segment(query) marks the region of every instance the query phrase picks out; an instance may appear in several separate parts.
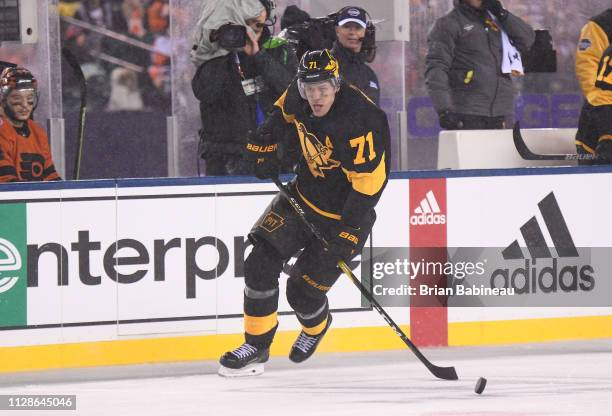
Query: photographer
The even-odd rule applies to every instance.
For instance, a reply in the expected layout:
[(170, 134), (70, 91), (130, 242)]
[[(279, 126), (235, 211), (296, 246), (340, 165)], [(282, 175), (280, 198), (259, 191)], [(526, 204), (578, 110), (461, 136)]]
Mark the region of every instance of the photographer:
[(192, 89), (200, 104), (202, 127), (200, 134), (200, 155), (206, 162), (205, 175), (237, 175), (251, 173), (248, 165), (242, 157), (249, 132), (253, 131), (263, 122), (265, 115), (293, 79), (297, 65), (297, 58), (284, 40), (271, 41), (269, 27), (274, 23), (273, 4), (270, 0), (212, 0), (205, 4), (195, 33), (191, 57), (198, 69), (192, 81)]
[(378, 106), (380, 95), (380, 87), (378, 79), (375, 73), (366, 63), (367, 54), (363, 47), (368, 38), (366, 34), (368, 29), (369, 24), (372, 28), (372, 23), (368, 24), (367, 16), (367, 12), (362, 8), (351, 6), (341, 9), (338, 13), (335, 31), (337, 40), (333, 44), (332, 54), (339, 60), (340, 72), (343, 79), (359, 88), (369, 98)]

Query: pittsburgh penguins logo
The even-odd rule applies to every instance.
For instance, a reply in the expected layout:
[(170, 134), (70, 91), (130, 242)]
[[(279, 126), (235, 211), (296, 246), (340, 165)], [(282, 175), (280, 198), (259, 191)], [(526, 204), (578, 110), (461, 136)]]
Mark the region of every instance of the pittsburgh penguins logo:
[(21, 170), (20, 175), (24, 180), (33, 181), (38, 181), (42, 180), (43, 173), (45, 160), (43, 156), (37, 153), (22, 153), (21, 156), (20, 168)]
[(325, 177), (324, 171), (333, 169), (340, 166), (340, 162), (331, 158), (333, 151), (333, 147), (330, 139), (327, 136), (325, 140), (325, 145), (313, 134), (307, 131), (307, 130), (303, 123), (296, 121), (297, 130), (303, 154), (311, 173), (315, 177)]
[(282, 226), (285, 222), (284, 218), (272, 211), (270, 211), (262, 221), (260, 227), (267, 231), (271, 233)]

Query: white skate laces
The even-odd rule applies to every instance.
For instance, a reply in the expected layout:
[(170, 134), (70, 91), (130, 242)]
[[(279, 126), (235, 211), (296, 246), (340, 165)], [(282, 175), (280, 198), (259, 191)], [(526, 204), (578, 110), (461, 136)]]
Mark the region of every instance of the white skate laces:
[(257, 348), (247, 343), (243, 343), (240, 347), (230, 353), (240, 359), (246, 358), (247, 357), (258, 352)]
[(304, 353), (308, 353), (311, 348), (316, 345), (318, 337), (312, 337), (302, 332), (294, 344), (294, 347), (299, 349), (300, 350)]

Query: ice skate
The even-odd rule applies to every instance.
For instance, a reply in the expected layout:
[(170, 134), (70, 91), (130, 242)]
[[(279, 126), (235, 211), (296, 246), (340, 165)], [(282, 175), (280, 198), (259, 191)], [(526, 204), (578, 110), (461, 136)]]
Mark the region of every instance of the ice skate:
[(220, 359), (221, 366), (218, 371), (218, 375), (225, 377), (240, 377), (261, 375), (264, 371), (264, 363), (268, 361), (269, 357), (269, 348), (261, 349), (247, 343), (245, 343), (236, 349), (225, 353)]
[(302, 330), (292, 347), (289, 356), (290, 360), (296, 363), (302, 362), (309, 358), (314, 352), (330, 326), (332, 321), (332, 317), (329, 313), (326, 326), (320, 334), (312, 336), (307, 334)]

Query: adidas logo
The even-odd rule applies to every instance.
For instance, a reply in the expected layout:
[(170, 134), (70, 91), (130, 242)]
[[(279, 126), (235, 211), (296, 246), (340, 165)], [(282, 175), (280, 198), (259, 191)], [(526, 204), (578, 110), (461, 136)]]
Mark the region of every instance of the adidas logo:
[(420, 202), (420, 206), (414, 209), (414, 214), (410, 216), (410, 225), (415, 225), (446, 224), (446, 216), (442, 214), (440, 208), (432, 190), (426, 193), (426, 197)]
[[(559, 289), (564, 292), (574, 292), (578, 290), (589, 291), (593, 290), (595, 283), (592, 266), (588, 264), (580, 264), (579, 254), (553, 191), (537, 204), (556, 251), (556, 257), (551, 252), (535, 215), (519, 228), (529, 252), (529, 258), (525, 257), (516, 239), (502, 251), (502, 257), (506, 260), (524, 260), (523, 267), (518, 267), (514, 269), (496, 269), (491, 276), (491, 287), (500, 287), (498, 282), (503, 281), (503, 287), (508, 288), (513, 287), (517, 294), (542, 292), (546, 293), (557, 292)], [(560, 268), (558, 263), (561, 258), (577, 258), (572, 264), (565, 264)], [(552, 261), (541, 260), (538, 266), (537, 259), (552, 259)]]

